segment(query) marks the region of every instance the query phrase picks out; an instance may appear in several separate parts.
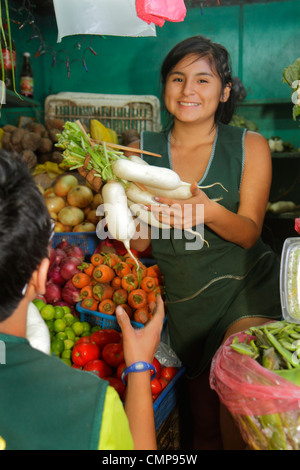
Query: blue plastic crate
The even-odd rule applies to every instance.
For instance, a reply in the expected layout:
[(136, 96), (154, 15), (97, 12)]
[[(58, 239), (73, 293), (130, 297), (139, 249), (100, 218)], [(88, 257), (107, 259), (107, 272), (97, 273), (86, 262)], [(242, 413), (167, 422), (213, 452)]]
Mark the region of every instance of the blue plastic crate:
[(55, 248), (63, 241), (67, 241), (73, 246), (79, 246), (83, 251), (85, 255), (92, 255), (97, 247), (101, 242), (101, 241), (97, 236), (96, 232), (62, 232), (60, 233), (55, 233), (53, 240), (53, 247)]
[(178, 384), (185, 371), (185, 367), (181, 367), (176, 375), (172, 380), (160, 394), (153, 404), (154, 410), (155, 426), (157, 432), (175, 407), (177, 402), (178, 388)]
[[(76, 309), (80, 314), (80, 319), (82, 322), (85, 321), (89, 323), (93, 326), (99, 326), (103, 329), (116, 329), (117, 331), (121, 331), (117, 319), (115, 315), (109, 315), (95, 311), (83, 308), (81, 305), (81, 302), (76, 304)], [(145, 326), (141, 323), (131, 321), (132, 326), (135, 328), (142, 328)]]

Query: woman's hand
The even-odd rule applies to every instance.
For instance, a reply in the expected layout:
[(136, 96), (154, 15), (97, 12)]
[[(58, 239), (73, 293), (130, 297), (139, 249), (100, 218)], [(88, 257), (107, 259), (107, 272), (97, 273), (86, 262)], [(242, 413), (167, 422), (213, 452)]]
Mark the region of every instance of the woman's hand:
[(155, 200), (161, 204), (159, 205), (155, 205), (147, 206), (147, 209), (152, 211), (155, 217), (161, 222), (178, 229), (188, 229), (204, 223), (204, 206), (210, 203), (210, 199), (205, 194), (205, 193), (198, 188), (197, 182), (193, 182), (190, 188), (192, 196), (188, 199), (181, 200), (162, 197), (155, 197)]

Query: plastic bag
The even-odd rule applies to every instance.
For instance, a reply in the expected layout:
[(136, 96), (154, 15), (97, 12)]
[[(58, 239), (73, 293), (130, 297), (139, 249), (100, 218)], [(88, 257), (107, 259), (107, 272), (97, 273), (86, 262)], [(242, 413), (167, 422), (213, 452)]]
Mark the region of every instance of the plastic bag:
[(262, 366), (256, 361), (248, 356), (237, 353), (230, 346), (234, 337), (238, 337), (242, 341), (248, 336), (243, 332), (230, 337), (216, 353), (212, 362), (210, 376), (210, 387), (216, 391), (221, 401), (232, 414), (238, 425), (243, 438), (248, 445), (254, 450), (300, 450), (300, 387)]
[(155, 354), (155, 358), (160, 362), (160, 364), (166, 367), (175, 367), (180, 368), (182, 365), (182, 363), (175, 353), (169, 346), (169, 345), (161, 341), (159, 345)]
[(183, 0), (136, 0), (136, 9), (138, 17), (144, 20), (149, 24), (152, 22), (158, 26), (163, 26), (165, 20), (173, 22), (179, 22), (183, 21), (186, 15), (186, 9), (185, 4)]
[(57, 42), (61, 42), (62, 38), (66, 36), (82, 34), (99, 35), (128, 36), (136, 37), (141, 36), (156, 36), (156, 29), (154, 24), (149, 25), (137, 16), (135, 5), (135, 0), (53, 0), (58, 30), (58, 38)]
[(28, 308), (27, 315), (26, 336), (32, 348), (36, 349), (50, 356), (50, 337), (49, 330), (46, 324), (41, 316), (39, 311), (36, 306), (32, 303), (30, 303)]

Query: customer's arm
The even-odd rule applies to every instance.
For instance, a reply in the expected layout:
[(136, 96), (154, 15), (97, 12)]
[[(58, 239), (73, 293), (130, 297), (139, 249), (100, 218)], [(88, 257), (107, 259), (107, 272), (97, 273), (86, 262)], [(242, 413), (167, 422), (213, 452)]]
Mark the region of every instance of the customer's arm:
[[(150, 371), (144, 372), (133, 372), (128, 374), (128, 379), (125, 403), (125, 409), (136, 450), (153, 450), (157, 449), (152, 395), (151, 386)], [(123, 341), (126, 366), (128, 367), (134, 363), (142, 361), (152, 363), (156, 351), (159, 344), (163, 324), (164, 314), (164, 306), (161, 297), (158, 297), (153, 317), (145, 327), (140, 329), (134, 329), (131, 325), (129, 317), (121, 307), (117, 308), (116, 315), (123, 334)]]

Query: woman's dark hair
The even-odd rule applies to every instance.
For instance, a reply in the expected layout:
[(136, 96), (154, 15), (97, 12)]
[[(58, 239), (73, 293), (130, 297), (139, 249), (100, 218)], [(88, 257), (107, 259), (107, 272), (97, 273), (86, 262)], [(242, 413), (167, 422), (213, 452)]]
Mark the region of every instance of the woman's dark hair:
[[(165, 88), (168, 75), (178, 62), (188, 55), (192, 54), (201, 57), (207, 57), (212, 67), (214, 67), (221, 80), (223, 90), (227, 85), (231, 86), (232, 81), (232, 77), (229, 52), (222, 45), (213, 42), (209, 39), (201, 35), (197, 35), (186, 39), (177, 44), (168, 54), (164, 60), (161, 69), (162, 97), (164, 96)], [(215, 115), (215, 121), (227, 124), (231, 121), (236, 105), (236, 98), (234, 90), (231, 88), (229, 99), (225, 103), (220, 102)], [(162, 103), (164, 102), (163, 98)]]
[(22, 291), (31, 278), (33, 273), (38, 267), (44, 258), (49, 256), (48, 250), (49, 238), (51, 234), (51, 220), (42, 195), (34, 181), (28, 169), (19, 158), (1, 150), (0, 155), (0, 322), (4, 321), (15, 311), (23, 297)]

